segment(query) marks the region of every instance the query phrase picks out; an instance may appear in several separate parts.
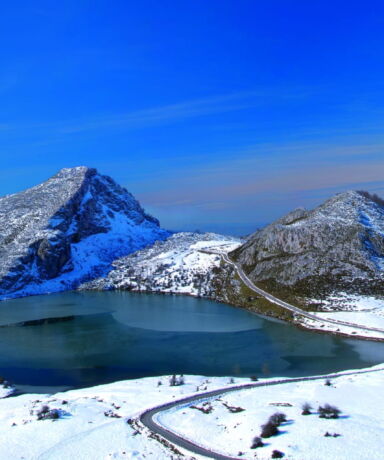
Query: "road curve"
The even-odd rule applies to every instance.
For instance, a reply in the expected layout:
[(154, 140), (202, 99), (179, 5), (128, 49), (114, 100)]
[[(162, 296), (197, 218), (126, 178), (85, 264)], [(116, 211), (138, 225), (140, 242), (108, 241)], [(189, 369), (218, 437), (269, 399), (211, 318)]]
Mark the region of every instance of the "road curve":
[(381, 333), (384, 333), (384, 329), (365, 326), (347, 322), (343, 321), (326, 318), (321, 318), (311, 313), (305, 311), (286, 302), (279, 299), (265, 291), (257, 287), (247, 276), (243, 271), (240, 266), (230, 259), (227, 254), (220, 253), (216, 253), (222, 257), (225, 262), (233, 266), (241, 279), (248, 288), (269, 300), (270, 301), (288, 310), (305, 317), (319, 322), (325, 323), (329, 323), (341, 326), (345, 326), (357, 329)]
[(234, 457), (216, 452), (206, 447), (201, 446), (164, 427), (154, 420), (154, 416), (162, 412), (179, 407), (188, 406), (236, 391), (241, 391), (253, 388), (278, 385), (282, 384), (317, 380), (332, 379), (348, 375), (352, 375), (382, 371), (384, 368), (374, 369), (350, 372), (334, 373), (318, 376), (280, 379), (256, 383), (252, 383), (218, 389), (190, 396), (174, 401), (163, 404), (154, 408), (147, 409), (138, 416), (141, 423), (154, 433), (161, 436), (171, 443), (189, 451), (192, 453), (219, 460), (237, 460), (244, 457)]

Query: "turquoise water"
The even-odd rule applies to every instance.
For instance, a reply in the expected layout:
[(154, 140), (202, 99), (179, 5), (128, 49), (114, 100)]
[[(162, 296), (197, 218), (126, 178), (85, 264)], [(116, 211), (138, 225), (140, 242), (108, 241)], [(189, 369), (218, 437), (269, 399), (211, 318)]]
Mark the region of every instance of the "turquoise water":
[(384, 361), (384, 343), (379, 343), (347, 339), (301, 330), (291, 325), (261, 317), (227, 305), (191, 297), (136, 294), (124, 292), (69, 292), (0, 302), (0, 373), (23, 391), (50, 391), (94, 385), (124, 379), (175, 373), (212, 375), (257, 376), (300, 376), (370, 366)]

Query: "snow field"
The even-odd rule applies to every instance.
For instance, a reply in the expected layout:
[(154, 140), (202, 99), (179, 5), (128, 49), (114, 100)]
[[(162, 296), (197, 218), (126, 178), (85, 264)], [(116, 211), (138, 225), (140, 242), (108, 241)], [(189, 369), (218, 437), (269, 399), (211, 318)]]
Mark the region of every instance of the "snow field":
[[(163, 376), (118, 382), (90, 388), (59, 393), (54, 395), (28, 394), (0, 400), (0, 459), (49, 460), (84, 460), (135, 459), (135, 460), (176, 458), (158, 442), (142, 434), (136, 434), (134, 429), (125, 421), (130, 417), (147, 408), (194, 393), (198, 387), (202, 390), (219, 388), (227, 385), (229, 378), (214, 378), (211, 383), (206, 383), (207, 377), (188, 376), (184, 386), (169, 387), (168, 378)], [(52, 409), (58, 409), (61, 415), (58, 420), (37, 420), (36, 413), (43, 405), (47, 405)]]
[[(331, 380), (331, 386), (324, 385), (326, 379), (255, 388), (227, 394), (209, 401), (212, 409), (208, 414), (193, 408), (183, 408), (169, 411), (158, 415), (158, 420), (162, 425), (199, 444), (221, 453), (234, 456), (242, 452), (241, 458), (270, 459), (273, 450), (277, 449), (285, 453), (285, 458), (299, 460), (345, 460), (382, 459), (382, 444), (384, 396), (382, 389), (384, 374), (382, 370), (374, 373), (346, 376)], [(263, 440), (266, 446), (255, 449), (250, 448), (253, 438), (260, 435), (260, 428), (274, 412), (286, 413), (288, 421), (280, 426), (280, 435)], [(326, 403), (337, 406), (342, 412), (340, 418), (335, 420), (318, 418), (317, 407)], [(301, 406), (306, 401), (313, 406), (313, 414), (305, 416), (301, 414)], [(245, 409), (240, 412), (231, 413), (228, 407)], [(203, 404), (197, 404), (200, 409), (204, 408)], [(324, 436), (326, 432), (331, 433), (329, 437)], [(341, 435), (333, 438), (333, 434)]]

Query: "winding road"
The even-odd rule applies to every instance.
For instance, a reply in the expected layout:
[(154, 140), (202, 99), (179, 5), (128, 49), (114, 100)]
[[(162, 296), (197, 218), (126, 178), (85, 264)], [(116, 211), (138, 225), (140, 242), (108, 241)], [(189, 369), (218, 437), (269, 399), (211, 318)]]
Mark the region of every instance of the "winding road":
[(333, 373), (325, 375), (309, 377), (289, 378), (267, 381), (266, 382), (252, 383), (218, 389), (183, 398), (176, 401), (169, 402), (153, 408), (147, 409), (138, 416), (138, 420), (152, 432), (162, 437), (174, 445), (187, 450), (192, 453), (219, 460), (237, 460), (245, 457), (233, 457), (221, 453), (215, 452), (207, 447), (201, 446), (161, 425), (158, 420), (153, 419), (160, 413), (172, 409), (186, 407), (224, 395), (224, 394), (236, 391), (241, 391), (258, 387), (264, 387), (297, 382), (332, 379), (348, 375), (352, 375), (382, 371), (384, 368), (374, 369), (358, 371), (337, 373)]
[[(213, 399), (234, 391), (241, 391), (254, 388), (285, 384), (289, 383), (337, 378), (343, 376), (383, 371), (384, 367), (379, 369), (356, 371), (350, 372), (334, 373), (318, 376), (280, 379), (234, 386), (214, 390), (190, 396), (174, 401), (169, 402), (146, 410), (139, 415), (137, 419), (152, 432), (163, 438), (172, 444), (198, 455), (219, 460), (237, 460), (243, 457), (235, 457), (214, 451), (207, 447), (202, 446), (161, 425), (158, 419), (157, 415), (165, 411), (177, 408), (188, 407), (194, 404)], [(205, 249), (199, 251), (206, 253), (219, 255), (227, 263), (233, 266), (241, 279), (248, 288), (272, 302), (288, 310), (307, 318), (324, 323), (330, 323), (338, 325), (342, 325), (358, 329), (384, 333), (384, 329), (374, 328), (336, 320), (321, 318), (281, 300), (254, 285), (254, 283), (248, 278), (239, 265), (229, 259), (228, 255), (221, 252), (211, 251)]]
[(324, 323), (329, 323), (341, 326), (345, 326), (366, 331), (378, 332), (379, 333), (384, 333), (384, 329), (371, 327), (328, 318), (321, 318), (312, 313), (307, 312), (284, 301), (257, 287), (247, 276), (243, 271), (240, 266), (230, 259), (227, 254), (216, 252), (213, 253), (220, 255), (225, 262), (233, 266), (244, 284), (251, 290), (285, 309), (293, 312), (309, 319)]

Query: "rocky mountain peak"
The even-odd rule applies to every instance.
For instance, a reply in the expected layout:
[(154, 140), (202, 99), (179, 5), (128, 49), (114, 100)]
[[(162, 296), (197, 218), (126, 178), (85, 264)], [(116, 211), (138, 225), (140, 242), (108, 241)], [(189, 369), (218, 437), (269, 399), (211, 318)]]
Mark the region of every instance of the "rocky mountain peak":
[(332, 280), (337, 278), (349, 283), (358, 278), (363, 279), (382, 278), (384, 273), (384, 206), (380, 204), (380, 199), (365, 192), (349, 191), (332, 197), (311, 211), (301, 209), (295, 210), (252, 235), (245, 244), (231, 254), (241, 264), (254, 281), (268, 281), (292, 287), (306, 279), (322, 278)]
[(72, 288), (85, 279), (106, 271), (113, 260), (168, 236), (168, 232), (161, 229), (157, 220), (145, 212), (133, 195), (109, 177), (99, 174), (96, 169), (82, 166), (61, 170), (45, 182), (22, 192), (0, 198), (0, 255), (2, 262), (0, 269), (0, 296), (16, 291), (22, 295), (28, 292), (37, 293), (43, 290), (42, 286), (49, 279), (52, 290), (58, 290)]

